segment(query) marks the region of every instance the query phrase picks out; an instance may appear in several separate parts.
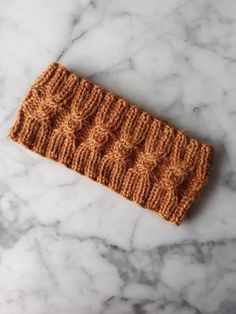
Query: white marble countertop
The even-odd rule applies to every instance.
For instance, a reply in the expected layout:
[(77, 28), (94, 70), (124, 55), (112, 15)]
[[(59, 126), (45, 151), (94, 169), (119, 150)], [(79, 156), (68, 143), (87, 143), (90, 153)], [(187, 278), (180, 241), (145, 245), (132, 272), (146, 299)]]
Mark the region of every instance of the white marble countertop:
[[(90, 0), (0, 0), (0, 228), (0, 314), (159, 314), (236, 313), (236, 37), (236, 1), (182, 0)], [(216, 150), (213, 172), (208, 187), (197, 204), (193, 206), (189, 218), (179, 227), (174, 226), (101, 186), (54, 162), (45, 159), (24, 149), (6, 138), (8, 130), (15, 118), (19, 105), (30, 85), (46, 66), (53, 61), (60, 62), (74, 72), (79, 73), (135, 103), (154, 114), (169, 120), (178, 127), (185, 130), (192, 136), (214, 145)]]

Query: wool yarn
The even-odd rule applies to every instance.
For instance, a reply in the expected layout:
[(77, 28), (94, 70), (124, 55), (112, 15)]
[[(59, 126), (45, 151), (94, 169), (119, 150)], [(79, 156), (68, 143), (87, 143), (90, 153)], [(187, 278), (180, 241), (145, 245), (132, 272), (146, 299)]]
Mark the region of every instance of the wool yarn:
[(58, 63), (52, 63), (39, 77), (33, 84), (22, 103), (14, 123), (9, 132), (9, 138), (35, 152), (45, 157), (56, 161), (112, 189), (129, 200), (133, 201), (157, 214), (166, 220), (178, 225), (182, 222), (190, 206), (197, 198), (202, 188), (206, 185), (213, 154), (213, 148), (190, 137), (167, 122), (144, 111), (126, 100), (80, 76), (75, 75)]

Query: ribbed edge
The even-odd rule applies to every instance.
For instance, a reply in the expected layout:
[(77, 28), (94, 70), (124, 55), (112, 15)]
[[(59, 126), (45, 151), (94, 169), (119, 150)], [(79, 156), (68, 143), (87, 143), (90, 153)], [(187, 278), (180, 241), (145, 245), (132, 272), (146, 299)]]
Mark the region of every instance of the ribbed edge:
[(127, 198), (156, 213), (168, 221), (178, 225), (182, 222), (188, 209), (197, 197), (207, 181), (210, 166), (213, 155), (212, 147), (192, 139), (166, 122), (154, 117), (116, 95), (96, 85), (84, 78), (76, 76), (57, 63), (52, 63), (34, 83), (22, 104), (14, 124), (9, 133), (11, 139), (44, 156), (59, 162), (81, 174), (105, 185)]

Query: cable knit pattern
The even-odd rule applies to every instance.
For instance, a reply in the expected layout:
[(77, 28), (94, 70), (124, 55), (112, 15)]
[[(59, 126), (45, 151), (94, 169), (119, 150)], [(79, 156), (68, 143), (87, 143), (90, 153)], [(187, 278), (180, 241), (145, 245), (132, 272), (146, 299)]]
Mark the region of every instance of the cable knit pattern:
[(156, 213), (168, 221), (178, 225), (182, 222), (188, 209), (206, 183), (213, 154), (212, 147), (192, 139), (168, 123), (145, 112), (116, 95), (94, 84), (88, 80), (72, 74), (58, 63), (52, 63), (35, 82), (28, 93), (22, 104), (14, 124), (9, 133), (11, 139), (44, 156), (59, 162), (81, 174), (105, 185), (127, 198)]

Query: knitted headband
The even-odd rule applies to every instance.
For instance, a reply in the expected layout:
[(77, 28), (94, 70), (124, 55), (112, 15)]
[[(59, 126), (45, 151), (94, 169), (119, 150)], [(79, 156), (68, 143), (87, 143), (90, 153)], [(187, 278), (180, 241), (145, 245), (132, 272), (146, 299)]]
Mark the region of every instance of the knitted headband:
[(41, 155), (54, 160), (79, 173), (107, 186), (128, 199), (137, 203), (143, 207), (151, 210), (166, 220), (178, 225), (182, 222), (189, 207), (197, 197), (206, 183), (213, 154), (212, 147), (192, 139), (168, 123), (145, 112), (116, 95), (94, 84), (88, 80), (71, 73), (60, 64), (52, 63), (33, 84), (21, 106), (15, 122), (9, 133), (9, 137), (16, 142)]

